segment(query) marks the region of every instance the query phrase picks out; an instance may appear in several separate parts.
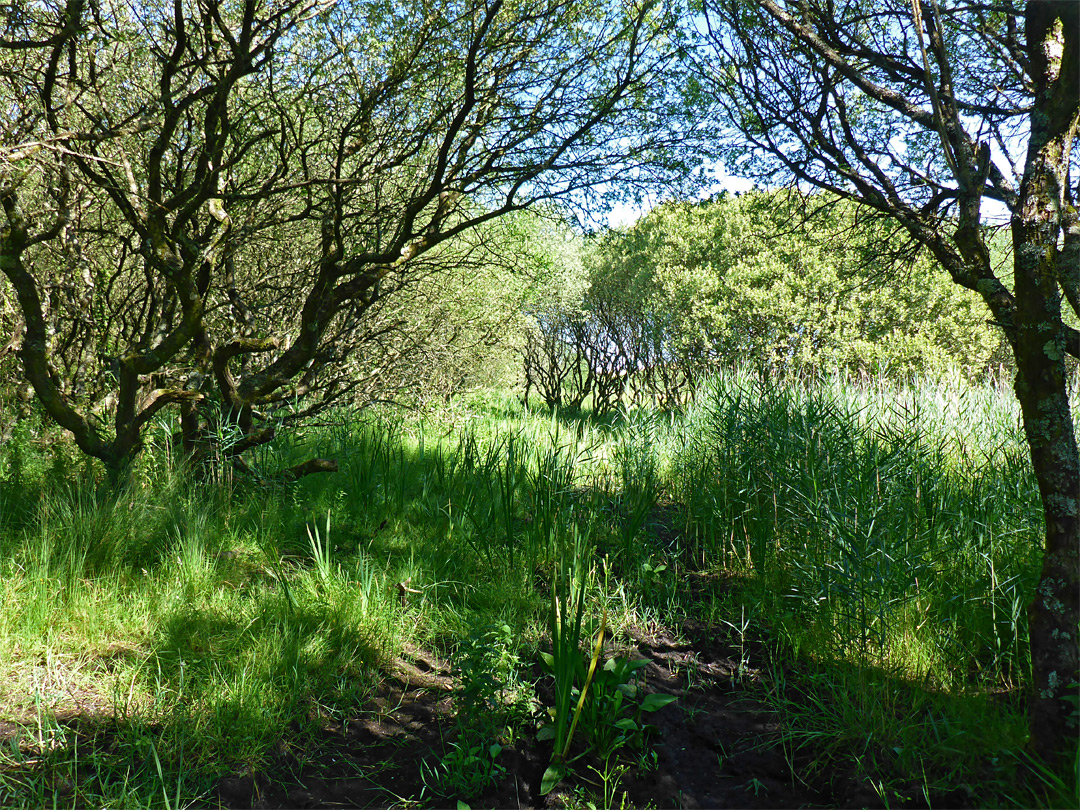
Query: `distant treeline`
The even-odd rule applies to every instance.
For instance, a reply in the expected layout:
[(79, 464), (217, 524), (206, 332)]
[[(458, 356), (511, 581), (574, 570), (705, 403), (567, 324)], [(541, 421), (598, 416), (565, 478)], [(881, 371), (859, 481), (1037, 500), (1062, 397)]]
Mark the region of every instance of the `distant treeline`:
[[(629, 229), (604, 231), (584, 246), (579, 276), (531, 308), (531, 325), (523, 351), (526, 391), (536, 390), (549, 405), (579, 406), (588, 399), (599, 411), (611, 408), (624, 396), (670, 404), (684, 399), (704, 376), (722, 366), (747, 365), (765, 374), (810, 376), (829, 371), (897, 377), (960, 375), (974, 380), (1010, 362), (1008, 348), (1000, 331), (986, 322), (984, 306), (976, 294), (958, 287), (928, 256), (913, 249), (903, 233), (847, 203), (818, 193), (809, 197), (786, 191), (756, 191), (740, 195), (722, 194), (706, 202), (662, 204)], [(1008, 245), (1002, 245), (1001, 262), (1009, 262)]]

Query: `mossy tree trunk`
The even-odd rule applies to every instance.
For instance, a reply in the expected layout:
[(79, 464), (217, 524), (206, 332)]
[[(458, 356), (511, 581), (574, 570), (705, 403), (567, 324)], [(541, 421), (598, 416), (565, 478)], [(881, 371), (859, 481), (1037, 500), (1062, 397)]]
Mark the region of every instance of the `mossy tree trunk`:
[(1076, 696), (1080, 674), (1077, 633), (1080, 622), (1080, 465), (1067, 387), (1066, 356), (1070, 351), (1068, 334), (1062, 330), (1060, 279), (1066, 295), (1075, 295), (1075, 274), (1080, 271), (1080, 233), (1075, 206), (1068, 201), (1069, 159), (1080, 116), (1080, 19), (1075, 5), (1063, 10), (1061, 4), (1031, 3), (1027, 7), (1026, 34), (1032, 77), (1037, 86), (1024, 176), (1012, 222), (1015, 306), (1013, 347), (1018, 369), (1015, 386), (1044, 510), (1046, 540), (1040, 583), (1028, 611), (1033, 680), (1030, 703), (1031, 745), (1048, 762), (1075, 751), (1078, 731), (1069, 697)]

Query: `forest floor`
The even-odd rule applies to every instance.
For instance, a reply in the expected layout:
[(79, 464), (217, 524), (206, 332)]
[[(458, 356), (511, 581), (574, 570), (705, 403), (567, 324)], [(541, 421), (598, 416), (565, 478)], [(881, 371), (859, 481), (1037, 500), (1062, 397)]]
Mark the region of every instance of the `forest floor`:
[[(445, 761), (461, 735), (455, 706), (462, 686), (450, 662), (437, 653), (411, 644), (390, 664), (365, 707), (350, 717), (324, 722), (314, 737), (294, 728), (259, 768), (235, 771), (223, 777), (193, 805), (226, 808), (581, 808), (622, 808), (971, 807), (979, 804), (969, 789), (926, 793), (922, 781), (878, 787), (860, 764), (859, 752), (831, 746), (824, 752), (811, 743), (794, 750), (792, 729), (769, 696), (779, 676), (788, 700), (798, 699), (799, 670), (791, 661), (779, 661), (768, 644), (737, 633), (737, 628), (686, 619), (677, 628), (630, 627), (606, 642), (602, 660), (619, 656), (648, 662), (640, 672), (641, 694), (668, 694), (677, 699), (650, 715), (644, 745), (628, 747), (605, 766), (579, 739), (572, 750), (576, 757), (565, 779), (548, 795), (541, 792), (542, 775), (551, 761), (552, 743), (538, 741), (536, 723), (527, 723), (502, 740), (482, 792), (469, 794), (465, 803), (445, 787)], [(73, 696), (74, 707), (55, 716), (84, 753), (122, 747), (114, 709), (90, 692)], [(541, 705), (553, 704), (552, 678), (536, 663), (524, 673)], [(28, 719), (9, 722), (0, 708), (0, 746), (15, 744)], [(77, 795), (59, 776), (51, 780), (54, 800)], [(713, 575), (709, 583), (696, 583), (714, 592), (728, 587)]]

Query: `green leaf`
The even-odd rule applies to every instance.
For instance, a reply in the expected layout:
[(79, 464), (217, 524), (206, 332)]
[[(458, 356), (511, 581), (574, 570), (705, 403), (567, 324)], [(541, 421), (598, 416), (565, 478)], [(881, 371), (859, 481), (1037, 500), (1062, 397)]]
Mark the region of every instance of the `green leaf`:
[(617, 676), (618, 680), (625, 682), (629, 681), (634, 673), (648, 665), (648, 659), (640, 659), (632, 660), (624, 658), (619, 658), (615, 659), (609, 659), (605, 664), (605, 669)]
[(555, 729), (551, 723), (540, 728), (537, 734), (537, 741), (543, 741), (555, 739)]
[(630, 732), (638, 730), (638, 725), (632, 718), (622, 718), (614, 723), (615, 728), (617, 728), (623, 731), (630, 731)]
[(456, 804), (457, 810), (471, 810), (471, 806), (464, 802), (459, 799)]
[(554, 657), (552, 654), (541, 651), (540, 655), (544, 663), (549, 669), (553, 670), (555, 665)]
[(501, 745), (494, 743), (489, 748), (489, 752), (492, 759), (496, 758), (499, 754), (503, 750)]
[(565, 766), (561, 763), (558, 764), (552, 763), (545, 771), (542, 778), (541, 789), (541, 795), (546, 795), (554, 789), (565, 776)]
[(642, 711), (649, 712), (654, 712), (676, 701), (677, 697), (673, 695), (653, 693), (646, 696), (643, 700), (641, 706)]

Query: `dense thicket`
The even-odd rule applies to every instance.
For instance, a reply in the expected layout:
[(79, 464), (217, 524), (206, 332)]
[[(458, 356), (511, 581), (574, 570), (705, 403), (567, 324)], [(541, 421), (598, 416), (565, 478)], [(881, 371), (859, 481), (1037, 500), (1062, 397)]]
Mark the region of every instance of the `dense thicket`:
[(681, 145), (694, 134), (671, 78), (679, 45), (673, 12), (664, 4), (489, 2), (402, 4), (393, 0), (185, 0), (132, 6), (121, 0), (12, 3), (0, 29), (0, 204), (0, 268), (10, 285), (0, 312), (14, 336), (4, 353), (18, 352), (22, 374), (49, 416), (73, 435), (81, 450), (117, 473), (138, 453), (148, 422), (179, 409), (182, 440), (193, 454), (226, 431), (235, 454), (270, 438), (277, 424), (312, 414), (337, 399), (393, 390), (425, 361), (430, 347), (447, 344), (439, 311), (459, 307), (447, 288), (422, 282), (448, 269), (467, 275), (510, 256), (495, 220), (554, 198), (577, 202), (598, 183), (630, 188), (688, 176)]
[(650, 399), (668, 405), (684, 399), (706, 375), (736, 363), (768, 375), (816, 376), (833, 370), (858, 376), (885, 375), (896, 379), (957, 374), (972, 379), (997, 371), (1010, 357), (1000, 330), (987, 324), (979, 296), (955, 286), (927, 255), (903, 249), (908, 244), (879, 220), (862, 217), (858, 209), (826, 193), (805, 198), (793, 193), (756, 191), (738, 196), (723, 195), (702, 203), (671, 203), (659, 206), (632, 227), (604, 232), (585, 249), (581, 281), (533, 311), (533, 325), (525, 351), (526, 384), (551, 404), (580, 405), (587, 398), (598, 411), (610, 408), (626, 396), (632, 401)]

